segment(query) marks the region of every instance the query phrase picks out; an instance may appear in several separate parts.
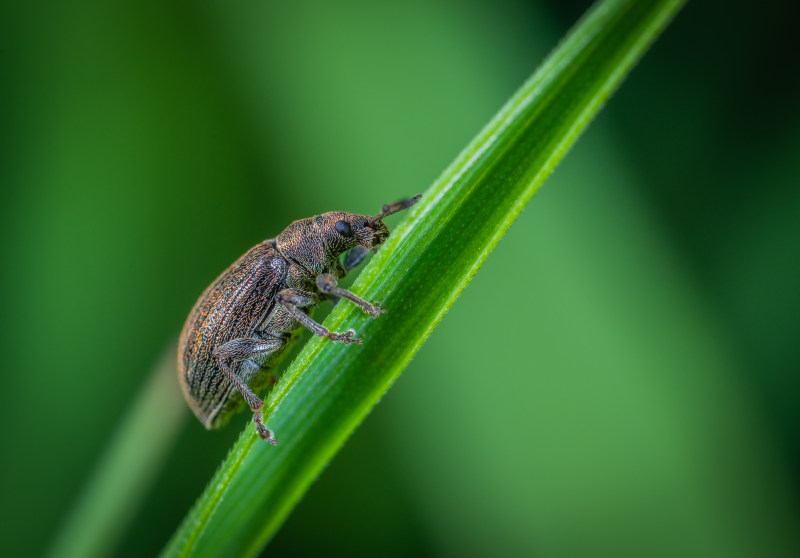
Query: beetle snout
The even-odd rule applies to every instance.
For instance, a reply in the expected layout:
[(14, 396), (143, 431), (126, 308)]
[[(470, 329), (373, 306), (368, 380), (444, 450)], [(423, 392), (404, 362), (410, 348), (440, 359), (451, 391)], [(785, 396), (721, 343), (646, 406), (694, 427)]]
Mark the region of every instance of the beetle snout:
[(372, 245), (373, 247), (381, 245), (389, 236), (389, 232), (387, 226), (382, 222), (379, 221), (372, 224), (371, 227), (373, 232), (372, 235)]

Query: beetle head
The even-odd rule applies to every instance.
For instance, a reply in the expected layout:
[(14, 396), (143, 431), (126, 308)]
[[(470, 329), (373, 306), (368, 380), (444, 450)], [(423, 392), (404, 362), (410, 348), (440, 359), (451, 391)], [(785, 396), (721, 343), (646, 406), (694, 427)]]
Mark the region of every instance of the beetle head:
[(294, 222), (276, 239), (281, 252), (292, 257), (303, 264), (310, 272), (321, 273), (331, 270), (340, 255), (359, 245), (369, 249), (376, 249), (389, 237), (389, 231), (382, 218), (407, 208), (414, 204), (422, 195), (418, 195), (412, 198), (385, 205), (377, 216), (367, 216), (344, 212), (330, 212), (314, 217)]
[(329, 251), (337, 256), (358, 245), (368, 249), (377, 249), (389, 237), (389, 230), (382, 220), (387, 216), (408, 208), (416, 202), (422, 195), (417, 195), (412, 198), (385, 205), (376, 216), (367, 216), (343, 212), (330, 212), (317, 217), (318, 232), (325, 240)]

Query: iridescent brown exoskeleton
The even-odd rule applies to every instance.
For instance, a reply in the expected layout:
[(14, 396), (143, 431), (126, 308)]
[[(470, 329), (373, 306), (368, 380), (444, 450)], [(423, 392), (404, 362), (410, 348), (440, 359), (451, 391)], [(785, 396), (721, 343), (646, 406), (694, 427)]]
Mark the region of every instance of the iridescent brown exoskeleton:
[[(409, 207), (419, 199), (420, 195), (388, 205), (375, 217), (342, 212), (333, 212), (293, 222), (282, 233), (251, 248), (218, 277), (204, 292), (195, 304), (184, 325), (178, 349), (178, 375), (186, 400), (200, 421), (209, 429), (219, 426), (246, 403), (253, 412), (257, 430), (262, 439), (276, 443), (273, 433), (264, 426), (261, 411), (264, 402), (254, 393), (266, 385), (272, 375), (270, 368), (302, 326), (321, 336), (343, 343), (362, 343), (353, 330), (333, 333), (309, 317), (311, 311), (322, 299), (343, 298), (355, 304), (372, 317), (378, 317), (385, 310), (337, 286), (337, 280), (360, 263), (368, 252), (378, 248), (390, 234), (382, 218)], [(347, 251), (343, 264), (339, 258)]]

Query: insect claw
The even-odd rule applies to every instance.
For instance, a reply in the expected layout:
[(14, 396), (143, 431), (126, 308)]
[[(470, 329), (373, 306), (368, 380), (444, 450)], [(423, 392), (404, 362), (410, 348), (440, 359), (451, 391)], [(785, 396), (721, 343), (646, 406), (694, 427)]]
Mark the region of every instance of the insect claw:
[(379, 317), (382, 314), (387, 312), (386, 309), (382, 308), (379, 303), (370, 303), (369, 307), (363, 307), (363, 311), (372, 317), (375, 318)]
[(328, 332), (325, 336), (334, 341), (338, 341), (344, 344), (348, 344), (355, 343), (362, 344), (362, 339), (353, 337), (356, 333), (354, 329), (350, 329), (343, 333), (332, 332)]
[(355, 338), (353, 337), (356, 333), (354, 329), (350, 329), (344, 334), (346, 335), (346, 339), (345, 343), (351, 343), (362, 344), (363, 340), (362, 338)]
[(266, 441), (272, 445), (277, 445), (277, 441), (272, 431), (266, 428), (262, 423), (258, 422), (256, 426), (257, 431), (261, 439)]

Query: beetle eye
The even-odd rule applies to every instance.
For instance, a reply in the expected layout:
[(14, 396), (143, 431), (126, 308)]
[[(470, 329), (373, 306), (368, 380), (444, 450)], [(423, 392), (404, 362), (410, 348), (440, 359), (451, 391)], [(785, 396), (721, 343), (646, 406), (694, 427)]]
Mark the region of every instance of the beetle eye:
[(335, 228), (338, 233), (343, 236), (347, 237), (351, 237), (353, 235), (351, 226), (348, 222), (344, 221), (340, 221), (335, 224)]

